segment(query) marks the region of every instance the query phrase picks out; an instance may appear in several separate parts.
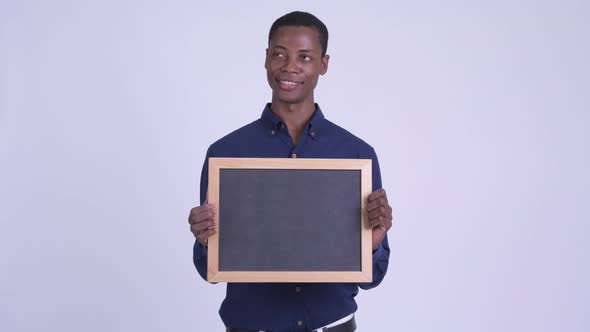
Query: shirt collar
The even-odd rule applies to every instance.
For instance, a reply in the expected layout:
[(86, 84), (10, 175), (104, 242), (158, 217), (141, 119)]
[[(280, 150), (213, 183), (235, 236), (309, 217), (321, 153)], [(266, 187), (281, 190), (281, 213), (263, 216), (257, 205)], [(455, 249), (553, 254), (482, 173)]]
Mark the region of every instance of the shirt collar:
[[(271, 103), (267, 103), (263, 111), (261, 116), (261, 120), (268, 135), (272, 136), (276, 134), (280, 129), (283, 122), (276, 114), (271, 111)], [(316, 109), (309, 122), (306, 129), (306, 133), (311, 137), (317, 141), (319, 132), (319, 131), (325, 119), (320, 107), (317, 103), (315, 105)]]

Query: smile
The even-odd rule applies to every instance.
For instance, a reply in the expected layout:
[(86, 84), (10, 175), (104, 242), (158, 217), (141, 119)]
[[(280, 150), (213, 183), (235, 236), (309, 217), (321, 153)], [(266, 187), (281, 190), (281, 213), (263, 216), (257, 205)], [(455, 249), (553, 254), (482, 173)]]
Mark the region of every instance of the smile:
[(277, 81), (279, 84), (279, 88), (283, 90), (290, 91), (295, 89), (303, 82), (299, 82), (288, 80), (281, 80), (277, 79)]
[(293, 86), (300, 83), (300, 82), (291, 81), (285, 80), (280, 80), (278, 81), (282, 84), (289, 85)]

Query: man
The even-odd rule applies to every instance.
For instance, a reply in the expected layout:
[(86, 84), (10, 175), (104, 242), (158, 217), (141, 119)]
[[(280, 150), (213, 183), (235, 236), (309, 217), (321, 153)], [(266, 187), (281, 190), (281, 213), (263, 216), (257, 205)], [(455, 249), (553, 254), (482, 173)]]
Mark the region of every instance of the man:
[(377, 286), (382, 280), (387, 270), (389, 255), (389, 247), (386, 235), (392, 224), (392, 210), (388, 203), (386, 193), (381, 187), (380, 171), (377, 157), (372, 147), (350, 133), (327, 120), (314, 100), (314, 90), (320, 76), (327, 72), (329, 60), (327, 53), (328, 31), (324, 24), (312, 14), (301, 12), (292, 12), (276, 20), (270, 30), (265, 65), (268, 82), (272, 90), (272, 102), (266, 105), (260, 118), (220, 139), (209, 147), (201, 176), (201, 206), (192, 209), (189, 216), (190, 229), (196, 238), (194, 249), (194, 263), (201, 276), (206, 280), (207, 274), (207, 238), (216, 233), (215, 206), (206, 202), (208, 162), (208, 157), (331, 158), (372, 159), (373, 191), (368, 197), (367, 208), (369, 222), (372, 228), (373, 266), (373, 283), (228, 283), (226, 297), (221, 306), (219, 313), (228, 331), (306, 331), (313, 330), (337, 332), (354, 331), (356, 326), (353, 315), (357, 308), (354, 298), (358, 292), (358, 288), (368, 289)]

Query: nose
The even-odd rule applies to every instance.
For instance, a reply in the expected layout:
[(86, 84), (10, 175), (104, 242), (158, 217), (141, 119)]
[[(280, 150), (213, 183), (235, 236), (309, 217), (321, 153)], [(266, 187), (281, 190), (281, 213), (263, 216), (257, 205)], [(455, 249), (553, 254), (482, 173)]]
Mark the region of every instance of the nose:
[(282, 69), (286, 72), (298, 72), (299, 70), (298, 64), (295, 57), (288, 57), (288, 59), (286, 60)]

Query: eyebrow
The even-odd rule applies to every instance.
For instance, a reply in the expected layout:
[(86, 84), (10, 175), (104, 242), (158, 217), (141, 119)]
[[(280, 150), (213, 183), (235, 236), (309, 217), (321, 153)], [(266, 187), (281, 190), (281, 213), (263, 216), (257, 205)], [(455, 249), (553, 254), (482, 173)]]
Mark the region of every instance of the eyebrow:
[[(275, 45), (270, 48), (278, 48), (282, 49), (287, 50), (287, 47), (285, 47), (281, 45)], [(314, 50), (308, 49), (302, 49), (298, 50), (298, 52), (311, 52)]]

